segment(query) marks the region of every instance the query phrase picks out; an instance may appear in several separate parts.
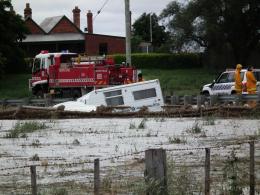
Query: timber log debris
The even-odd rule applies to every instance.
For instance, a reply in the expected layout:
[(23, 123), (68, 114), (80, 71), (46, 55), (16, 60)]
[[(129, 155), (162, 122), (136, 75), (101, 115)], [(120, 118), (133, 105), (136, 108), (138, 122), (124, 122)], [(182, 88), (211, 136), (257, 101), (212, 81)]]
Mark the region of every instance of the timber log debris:
[(260, 107), (253, 108), (242, 106), (223, 106), (203, 108), (182, 107), (178, 107), (174, 108), (165, 106), (163, 111), (157, 112), (149, 112), (145, 107), (141, 109), (137, 112), (127, 112), (123, 110), (121, 111), (113, 112), (114, 108), (109, 108), (109, 107), (97, 109), (97, 111), (85, 112), (65, 111), (61, 109), (51, 109), (35, 107), (27, 106), (19, 106), (21, 107), (1, 109), (0, 112), (0, 119), (17, 119), (21, 120), (26, 119), (64, 119), (87, 118), (105, 118), (109, 117), (124, 118), (131, 118), (138, 117), (136, 118), (149, 117), (203, 117), (207, 116), (222, 117), (253, 117), (260, 116)]

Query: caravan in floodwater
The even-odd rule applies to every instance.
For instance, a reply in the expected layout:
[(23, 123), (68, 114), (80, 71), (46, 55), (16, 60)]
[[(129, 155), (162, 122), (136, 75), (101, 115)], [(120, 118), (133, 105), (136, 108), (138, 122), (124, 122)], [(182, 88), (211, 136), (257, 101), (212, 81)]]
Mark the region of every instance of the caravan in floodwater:
[(119, 107), (124, 107), (124, 106), (128, 107), (133, 111), (137, 111), (144, 107), (148, 107), (149, 111), (161, 111), (164, 104), (164, 102), (160, 85), (158, 78), (157, 80), (153, 80), (123, 85), (106, 88), (95, 90), (81, 97), (76, 101), (72, 101), (59, 104), (54, 106), (55, 107), (61, 106), (61, 105), (65, 106), (64, 110), (73, 111), (84, 111), (86, 112), (95, 111), (97, 107), (102, 105), (106, 106)]

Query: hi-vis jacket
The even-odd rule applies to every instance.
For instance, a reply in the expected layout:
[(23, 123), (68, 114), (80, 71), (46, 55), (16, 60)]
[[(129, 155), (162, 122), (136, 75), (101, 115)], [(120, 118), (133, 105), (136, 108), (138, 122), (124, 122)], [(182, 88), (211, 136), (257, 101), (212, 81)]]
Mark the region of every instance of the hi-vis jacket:
[(242, 79), (240, 73), (240, 71), (236, 69), (235, 74), (235, 89), (237, 93), (242, 93)]
[(254, 75), (252, 71), (247, 71), (246, 73), (246, 77), (247, 81), (246, 85), (248, 93), (256, 92), (256, 86), (257, 80), (256, 80)]

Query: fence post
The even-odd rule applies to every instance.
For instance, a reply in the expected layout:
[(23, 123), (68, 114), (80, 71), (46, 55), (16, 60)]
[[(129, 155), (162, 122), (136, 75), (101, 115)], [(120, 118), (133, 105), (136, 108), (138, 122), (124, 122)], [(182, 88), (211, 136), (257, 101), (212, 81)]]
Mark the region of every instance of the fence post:
[(26, 98), (24, 98), (23, 101), (22, 105), (29, 105), (30, 103), (30, 98), (28, 97)]
[(171, 105), (179, 105), (179, 96), (173, 96), (175, 95), (171, 96)]
[(252, 141), (248, 144), (250, 144), (250, 195), (254, 195), (255, 193), (255, 176), (254, 172), (255, 166), (255, 155), (254, 157), (255, 150), (254, 141)]
[(242, 104), (243, 102), (243, 96), (239, 94), (237, 96), (236, 94), (235, 100), (235, 104), (238, 106)]
[(6, 108), (8, 104), (7, 103), (7, 99), (3, 99), (2, 102), (3, 109), (7, 109)]
[(210, 195), (210, 150), (209, 148), (205, 148), (206, 155), (205, 158), (205, 195)]
[(218, 96), (216, 95), (211, 95), (210, 98), (210, 106), (214, 106), (217, 102), (218, 100)]
[(163, 149), (150, 149), (145, 151), (145, 179), (147, 187), (147, 195), (166, 195), (168, 194), (167, 187), (167, 182), (166, 161), (166, 151)]
[(257, 102), (258, 105), (260, 102), (260, 93), (257, 93), (258, 97)]
[(45, 107), (48, 107), (52, 105), (52, 100), (53, 102), (52, 97), (50, 94), (45, 94), (45, 98), (44, 96), (45, 100)]
[(32, 195), (37, 195), (37, 187), (36, 176), (37, 178), (36, 173), (36, 166), (34, 165), (32, 166), (30, 166), (31, 178), (31, 183), (32, 191)]
[(187, 105), (192, 104), (192, 96), (185, 95), (184, 98), (184, 106), (189, 106)]
[(100, 191), (99, 193), (100, 185), (100, 163), (99, 159), (95, 159), (94, 162), (94, 193), (95, 195), (99, 195)]
[(197, 108), (200, 109), (203, 101), (203, 96), (199, 95), (197, 97)]

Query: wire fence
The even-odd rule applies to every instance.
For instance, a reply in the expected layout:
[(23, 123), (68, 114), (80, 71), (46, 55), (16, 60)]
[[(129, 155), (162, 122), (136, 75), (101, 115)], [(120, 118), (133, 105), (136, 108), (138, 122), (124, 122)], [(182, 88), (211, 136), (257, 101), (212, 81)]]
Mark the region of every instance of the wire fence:
[[(51, 194), (57, 192), (64, 192), (64, 194), (102, 194), (106, 193), (115, 194), (144, 194), (147, 192), (155, 193), (159, 190), (166, 189), (168, 194), (208, 194), (229, 194), (260, 194), (260, 177), (259, 173), (260, 167), (260, 140), (256, 137), (255, 139), (235, 140), (228, 140), (220, 145), (210, 145), (206, 147), (173, 148), (159, 149), (151, 149), (114, 156), (107, 158), (102, 158), (87, 160), (64, 162), (60, 161), (55, 163), (40, 161), (31, 161), (31, 164), (27, 164), (22, 166), (6, 167), (0, 169), (0, 193), (5, 194)], [(160, 157), (160, 151), (164, 151), (167, 156), (164, 163), (167, 168), (163, 176), (158, 173), (149, 173), (149, 167), (150, 165), (159, 171), (164, 165), (159, 163), (157, 158), (156, 164), (153, 163), (148, 154), (152, 151), (154, 160), (159, 155)], [(165, 178), (167, 179), (166, 186), (160, 182)], [(151, 176), (153, 180), (147, 179)], [(163, 159), (159, 157), (159, 162)], [(161, 167), (157, 169), (156, 166)]]

